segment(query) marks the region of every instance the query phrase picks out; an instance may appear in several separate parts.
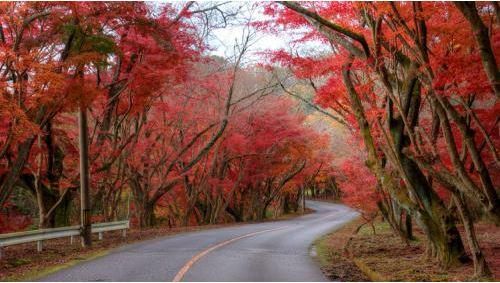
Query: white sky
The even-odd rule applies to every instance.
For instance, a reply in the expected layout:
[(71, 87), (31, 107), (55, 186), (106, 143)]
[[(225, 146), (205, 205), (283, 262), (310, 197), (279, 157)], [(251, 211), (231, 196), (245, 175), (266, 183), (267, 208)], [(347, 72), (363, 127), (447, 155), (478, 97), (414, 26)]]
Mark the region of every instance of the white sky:
[[(240, 8), (237, 15), (231, 18), (226, 27), (212, 29), (208, 42), (210, 49), (209, 54), (216, 55), (222, 57), (229, 58), (233, 56), (233, 47), (236, 41), (241, 42), (242, 37), (247, 31), (245, 27), (249, 20), (254, 21), (265, 20), (269, 18), (263, 14), (263, 6), (267, 3), (263, 1), (245, 1), (238, 0), (229, 2), (221, 1), (196, 1), (194, 6), (189, 9), (192, 10), (202, 9), (219, 4), (224, 4), (218, 7), (223, 11), (228, 12)], [(246, 56), (252, 58), (252, 60), (258, 60), (259, 56), (255, 54), (264, 51), (270, 51), (282, 49), (290, 51), (292, 47), (290, 43), (301, 36), (296, 30), (292, 33), (284, 31), (276, 35), (265, 32), (257, 32), (250, 49)], [(309, 42), (306, 44), (301, 43), (298, 51), (296, 45), (293, 50), (300, 53), (306, 52), (309, 53), (321, 52), (330, 48), (319, 42)], [(148, 2), (152, 5), (158, 7), (163, 3), (174, 3), (180, 10), (186, 3), (186, 1), (179, 1), (175, 0), (163, 1), (154, 1)], [(219, 16), (218, 12), (214, 12), (215, 16)]]
[[(220, 7), (223, 10), (229, 10), (241, 7), (240, 11), (227, 27), (212, 30), (212, 36), (209, 41), (209, 45), (213, 50), (209, 53), (227, 58), (233, 56), (233, 46), (236, 40), (240, 42), (243, 35), (249, 31), (246, 27), (248, 22), (261, 21), (273, 19), (263, 14), (263, 5), (258, 5), (266, 2), (238, 1), (233, 1)], [(296, 30), (292, 32), (283, 32), (276, 34), (260, 31), (256, 31), (254, 39), (248, 55), (256, 60), (258, 59), (257, 53), (264, 51), (270, 51), (282, 49), (289, 50), (292, 48), (291, 42), (300, 38), (300, 34)], [(305, 44), (300, 44), (300, 49), (297, 51), (297, 46), (293, 47), (294, 51), (305, 52), (320, 52), (330, 48), (319, 42), (312, 41)], [(213, 3), (203, 1), (201, 5), (213, 5)]]
[[(241, 42), (242, 37), (250, 31), (247, 25), (248, 22), (266, 20), (268, 17), (263, 14), (262, 10), (262, 6), (249, 1), (245, 2), (232, 2), (221, 6), (221, 9), (225, 11), (230, 11), (239, 8), (238, 14), (230, 21), (229, 25), (223, 28), (214, 29), (212, 32), (213, 37), (209, 41), (210, 47), (215, 49), (210, 53), (223, 57), (230, 57), (232, 54), (234, 42)], [(284, 40), (284, 37), (278, 36), (263, 32), (257, 32), (251, 42), (250, 53), (268, 50), (276, 50), (290, 47), (289, 46), (288, 42)], [(250, 28), (251, 33), (255, 32), (254, 28)], [(211, 5), (207, 1), (206, 5)]]
[[(211, 53), (222, 57), (226, 57), (227, 53), (231, 53), (233, 45), (236, 40), (240, 40), (245, 29), (241, 26), (233, 26), (220, 29), (214, 30), (214, 37), (209, 43), (211, 47), (215, 49)], [(259, 32), (252, 46), (251, 50), (255, 52), (263, 51), (268, 50), (274, 50), (285, 49), (289, 48), (289, 44), (281, 37), (276, 36), (268, 33)]]

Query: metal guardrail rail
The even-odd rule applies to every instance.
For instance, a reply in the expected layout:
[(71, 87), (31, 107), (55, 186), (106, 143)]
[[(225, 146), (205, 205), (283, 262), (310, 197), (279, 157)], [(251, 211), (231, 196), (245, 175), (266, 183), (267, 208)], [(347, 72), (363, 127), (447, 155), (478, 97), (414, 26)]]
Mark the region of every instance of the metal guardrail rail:
[[(37, 242), (37, 251), (42, 251), (43, 247), (43, 241), (46, 240), (66, 237), (70, 237), (70, 243), (72, 244), (74, 240), (74, 236), (80, 236), (80, 226), (70, 226), (66, 227), (43, 229), (21, 232), (2, 234), (0, 234), (0, 259), (2, 256), (2, 248), (8, 246), (32, 242)], [(126, 237), (126, 231), (130, 226), (129, 219), (124, 221), (98, 223), (92, 224), (92, 233), (98, 233), (99, 240), (103, 240), (103, 233), (109, 231), (122, 230), (122, 236)]]

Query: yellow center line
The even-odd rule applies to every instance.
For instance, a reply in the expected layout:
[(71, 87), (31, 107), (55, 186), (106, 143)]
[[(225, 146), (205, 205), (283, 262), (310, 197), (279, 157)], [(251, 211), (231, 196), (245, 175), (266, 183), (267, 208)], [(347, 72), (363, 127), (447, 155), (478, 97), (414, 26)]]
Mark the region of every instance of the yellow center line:
[(206, 249), (192, 257), (179, 271), (175, 276), (172, 282), (180, 282), (185, 275), (194, 264), (204, 256), (216, 249), (224, 246), (241, 239), (257, 235), (262, 233), (274, 231), (283, 229), (289, 226), (284, 226), (278, 228), (265, 230), (254, 232), (247, 234), (234, 238), (221, 242)]

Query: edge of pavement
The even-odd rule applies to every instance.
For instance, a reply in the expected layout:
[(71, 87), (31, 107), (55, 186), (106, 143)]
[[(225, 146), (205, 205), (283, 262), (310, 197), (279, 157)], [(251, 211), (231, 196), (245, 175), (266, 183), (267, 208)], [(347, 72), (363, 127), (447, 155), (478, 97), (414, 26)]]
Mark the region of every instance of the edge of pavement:
[(308, 207), (304, 213), (292, 213), (281, 216), (275, 219), (266, 219), (262, 221), (257, 221), (234, 223), (229, 223), (221, 225), (206, 225), (187, 227), (188, 228), (194, 228), (194, 230), (186, 230), (176, 231), (170, 234), (156, 235), (142, 239), (133, 240), (129, 242), (121, 242), (109, 247), (97, 247), (92, 250), (75, 255), (75, 257), (55, 264), (52, 261), (50, 266), (45, 266), (38, 264), (32, 267), (26, 272), (19, 274), (10, 275), (0, 278), (0, 282), (17, 281), (36, 281), (44, 277), (48, 276), (64, 269), (69, 268), (82, 263), (100, 258), (122, 249), (131, 247), (149, 242), (165, 239), (185, 234), (194, 233), (201, 231), (208, 230), (232, 227), (249, 224), (256, 224), (270, 222), (279, 222), (293, 219), (316, 212)]

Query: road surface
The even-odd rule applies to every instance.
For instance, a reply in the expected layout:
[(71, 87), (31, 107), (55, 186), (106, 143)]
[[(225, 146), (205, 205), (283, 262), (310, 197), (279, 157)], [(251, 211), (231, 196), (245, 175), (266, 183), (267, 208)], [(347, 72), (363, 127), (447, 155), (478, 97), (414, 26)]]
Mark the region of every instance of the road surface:
[(318, 266), (311, 257), (310, 246), (314, 240), (356, 217), (357, 213), (343, 205), (312, 201), (308, 201), (306, 205), (317, 212), (289, 220), (242, 225), (180, 234), (124, 246), (114, 250), (108, 255), (64, 269), (41, 279), (41, 281), (327, 281)]

